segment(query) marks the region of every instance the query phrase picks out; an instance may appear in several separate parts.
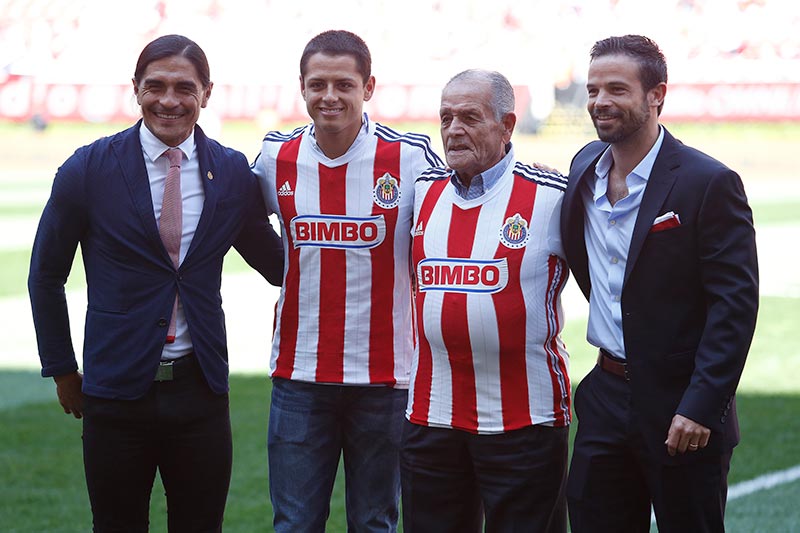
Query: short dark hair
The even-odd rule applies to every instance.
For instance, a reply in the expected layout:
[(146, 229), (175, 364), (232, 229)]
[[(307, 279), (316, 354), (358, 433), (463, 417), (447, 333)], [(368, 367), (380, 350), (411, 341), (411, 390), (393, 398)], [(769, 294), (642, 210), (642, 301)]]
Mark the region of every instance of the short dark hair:
[(211, 83), (209, 65), (205, 53), (194, 41), (184, 36), (172, 34), (159, 37), (145, 46), (138, 59), (134, 75), (134, 81), (138, 84), (149, 64), (155, 61), (174, 56), (181, 56), (186, 58), (194, 65), (203, 87), (208, 87)]
[[(647, 92), (661, 83), (666, 83), (668, 78), (666, 61), (662, 52), (653, 40), (644, 36), (631, 34), (622, 36), (614, 36), (596, 42), (590, 52), (591, 60), (604, 56), (621, 54), (634, 58), (639, 66), (639, 77), (643, 90)], [(659, 115), (664, 104), (658, 108)]]
[(354, 58), (359, 72), (365, 84), (371, 76), (371, 54), (365, 42), (357, 35), (351, 32), (343, 30), (328, 30), (317, 35), (308, 42), (302, 54), (300, 61), (300, 68), (301, 78), (305, 77), (308, 62), (311, 56), (317, 53), (322, 53), (328, 55), (348, 55)]

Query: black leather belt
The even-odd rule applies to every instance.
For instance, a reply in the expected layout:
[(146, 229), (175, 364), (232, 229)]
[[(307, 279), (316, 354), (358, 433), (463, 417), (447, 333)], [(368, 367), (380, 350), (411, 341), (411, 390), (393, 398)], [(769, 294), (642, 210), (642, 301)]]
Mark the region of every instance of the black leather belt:
[(630, 381), (627, 362), (614, 356), (602, 348), (599, 351), (597, 362), (598, 366), (603, 370), (629, 381)]
[(158, 369), (154, 379), (155, 382), (173, 381), (184, 377), (193, 374), (199, 367), (197, 360), (193, 352), (177, 359), (160, 361)]

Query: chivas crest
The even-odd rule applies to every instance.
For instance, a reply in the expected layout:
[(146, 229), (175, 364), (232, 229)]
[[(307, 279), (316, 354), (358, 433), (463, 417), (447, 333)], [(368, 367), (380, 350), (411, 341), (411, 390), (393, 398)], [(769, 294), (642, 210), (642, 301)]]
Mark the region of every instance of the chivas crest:
[(500, 236), (500, 240), (502, 244), (509, 248), (516, 249), (524, 247), (529, 239), (529, 225), (527, 221), (521, 217), (519, 213), (516, 214), (506, 219), (505, 223), (501, 229)]
[(398, 207), (400, 196), (399, 181), (388, 173), (386, 173), (379, 178), (373, 191), (374, 200), (377, 205), (385, 209), (391, 209)]

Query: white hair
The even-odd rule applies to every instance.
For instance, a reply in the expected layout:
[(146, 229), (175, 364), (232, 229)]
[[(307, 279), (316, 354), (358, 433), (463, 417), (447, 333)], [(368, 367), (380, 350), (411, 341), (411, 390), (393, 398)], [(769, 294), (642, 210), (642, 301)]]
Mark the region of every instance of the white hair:
[(452, 77), (445, 86), (445, 90), (452, 83), (458, 81), (467, 81), (476, 80), (486, 82), (490, 85), (492, 94), (490, 104), (496, 120), (500, 122), (505, 115), (514, 111), (515, 103), (515, 98), (513, 88), (507, 78), (499, 72), (479, 69), (470, 69), (461, 72)]

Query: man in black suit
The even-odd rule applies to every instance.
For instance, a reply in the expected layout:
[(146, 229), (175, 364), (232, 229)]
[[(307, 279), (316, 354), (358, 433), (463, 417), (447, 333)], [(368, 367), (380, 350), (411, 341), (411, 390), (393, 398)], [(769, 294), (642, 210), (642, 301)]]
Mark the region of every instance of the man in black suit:
[(590, 303), (587, 340), (599, 349), (598, 364), (578, 386), (574, 404), (579, 421), (568, 483), (569, 513), (573, 532), (649, 531), (651, 503), (661, 532), (722, 531), (731, 453), (739, 438), (734, 396), (754, 331), (758, 304), (758, 272), (752, 215), (739, 176), (723, 164), (675, 139), (658, 121), (667, 91), (667, 64), (656, 43), (645, 37), (629, 35), (598, 41), (592, 49), (588, 80), (588, 109), (600, 139), (587, 145), (573, 158), (562, 213), (562, 232), (567, 258), (579, 286)]
[[(220, 532), (231, 473), (232, 447), (228, 399), (228, 357), (220, 288), (223, 258), (232, 245), (271, 283), (280, 284), (283, 268), (282, 241), (269, 226), (266, 210), (245, 156), (205, 136), (196, 123), (212, 92), (207, 56), (197, 44), (182, 35), (165, 35), (151, 42), (142, 51), (134, 72), (133, 87), (143, 118), (128, 129), (79, 149), (57, 171), (51, 196), (42, 215), (32, 252), (29, 287), (43, 376), (55, 379), (58, 398), (65, 412), (83, 420), (84, 463), (95, 532), (147, 532), (149, 500), (157, 469), (166, 491), (169, 532)], [(64, 287), (79, 243), (83, 257), (88, 293), (82, 374), (79, 370), (72, 344)]]

